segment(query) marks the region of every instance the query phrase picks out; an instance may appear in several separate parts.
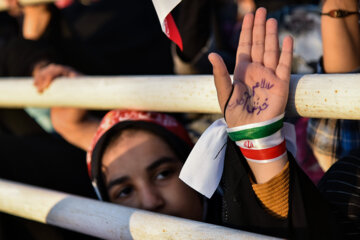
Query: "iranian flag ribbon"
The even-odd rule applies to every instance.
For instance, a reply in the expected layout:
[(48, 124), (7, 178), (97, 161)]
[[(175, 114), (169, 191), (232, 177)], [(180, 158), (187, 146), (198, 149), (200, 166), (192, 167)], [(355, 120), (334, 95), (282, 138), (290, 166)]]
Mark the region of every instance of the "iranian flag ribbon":
[(171, 14), (171, 11), (182, 1), (180, 0), (152, 0), (153, 3), (160, 22), (162, 30), (170, 40), (172, 40), (181, 50), (182, 52), (183, 48), (183, 45), (181, 37), (179, 31)]

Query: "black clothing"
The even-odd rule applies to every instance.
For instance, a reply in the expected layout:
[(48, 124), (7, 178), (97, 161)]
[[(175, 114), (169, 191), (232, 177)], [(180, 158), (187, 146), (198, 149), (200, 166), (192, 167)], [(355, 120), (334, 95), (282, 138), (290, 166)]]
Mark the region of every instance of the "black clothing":
[(232, 35), (234, 26), (236, 22), (237, 6), (235, 2), (230, 0), (183, 0), (179, 5), (176, 20), (179, 31), (183, 41), (183, 52), (178, 47), (176, 53), (184, 62), (190, 63), (196, 70), (199, 74), (208, 74), (212, 73), (212, 66), (208, 60), (208, 54), (215, 52), (219, 54), (223, 59), (227, 67), (229, 72), (233, 72), (235, 64), (236, 48), (234, 49), (232, 45), (233, 36)]
[[(20, 39), (8, 47), (4, 62), (11, 68), (31, 69), (36, 62), (43, 59), (47, 59), (52, 62), (68, 65), (80, 72), (87, 75), (113, 75), (136, 74), (173, 74), (173, 64), (170, 49), (170, 41), (162, 31), (156, 12), (151, 1), (146, 0), (132, 1), (103, 0), (86, 6), (76, 2), (63, 10), (59, 10), (54, 7), (50, 8), (52, 15), (50, 22), (42, 37), (36, 41)], [(10, 75), (14, 72), (20, 76), (31, 75), (31, 71), (7, 71), (5, 66), (4, 72)]]
[(346, 239), (360, 239), (360, 156), (360, 151), (358, 150), (351, 153), (349, 156), (342, 158), (334, 164), (332, 166), (325, 174), (318, 185), (320, 191), (330, 203), (333, 211), (346, 236)]
[(172, 58), (170, 52), (170, 42), (162, 31), (156, 12), (151, 1), (145, 0), (131, 1), (103, 0), (89, 6), (85, 6), (79, 3), (73, 5), (63, 10), (61, 13), (63, 20), (67, 26), (68, 35), (63, 34), (64, 42), (59, 44), (59, 51), (63, 52), (62, 56), (65, 64), (69, 65), (81, 72), (92, 75), (133, 74), (169, 74), (173, 72)]
[(19, 27), (18, 23), (16, 19), (10, 16), (5, 12), (0, 12), (0, 51), (1, 53), (1, 48), (13, 37), (19, 36), (18, 35), (19, 31)]
[[(87, 169), (85, 156), (84, 152), (72, 146), (58, 137), (40, 134), (36, 135), (19, 136), (9, 135), (3, 132), (0, 136), (0, 144), (1, 148), (0, 155), (1, 162), (0, 173), (0, 178), (16, 181), (73, 194), (92, 198), (96, 198), (87, 174)], [(2, 213), (0, 213), (0, 239), (94, 239), (91, 237), (56, 227), (39, 223)]]
[(249, 176), (249, 166), (234, 142), (228, 139), (228, 146), (226, 152), (223, 175), (221, 182), (221, 186), (224, 192), (222, 210), (222, 225), (248, 231), (282, 238), (299, 239), (341, 239), (335, 219), (330, 210), (330, 208), (311, 181), (302, 171), (293, 158), (290, 153), (288, 154), (290, 171), (289, 208), (288, 217), (283, 220), (271, 215), (264, 209), (252, 188)]
[(0, 178), (2, 178), (65, 192), (88, 197), (95, 197), (92, 187), (87, 174), (87, 169), (85, 156), (85, 152), (71, 145), (59, 137), (49, 135), (35, 136), (17, 136), (2, 134), (0, 136), (0, 146), (2, 146), (0, 153), (1, 164), (0, 171)]
[(0, 76), (31, 76), (34, 65), (40, 61), (45, 61), (58, 62), (59, 57), (57, 55), (53, 47), (46, 42), (42, 42), (30, 40), (21, 39), (17, 38), (13, 38), (4, 47), (0, 56)]

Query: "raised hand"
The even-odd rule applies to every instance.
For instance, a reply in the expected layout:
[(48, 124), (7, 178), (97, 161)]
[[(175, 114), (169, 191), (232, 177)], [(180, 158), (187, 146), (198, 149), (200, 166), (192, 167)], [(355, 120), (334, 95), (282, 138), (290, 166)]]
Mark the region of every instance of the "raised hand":
[(233, 84), (222, 58), (218, 55), (214, 53), (209, 55), (209, 59), (213, 66), (213, 70), (220, 107), (225, 116), (228, 127), (232, 127), (269, 120), (283, 113), (284, 113), (288, 97), (293, 47), (293, 40), (289, 36), (284, 39), (281, 56), (279, 50), (279, 44), (277, 26), (277, 21), (273, 19), (266, 20), (266, 9), (260, 7), (256, 12), (255, 17), (251, 14), (247, 14), (244, 19), (238, 47)]

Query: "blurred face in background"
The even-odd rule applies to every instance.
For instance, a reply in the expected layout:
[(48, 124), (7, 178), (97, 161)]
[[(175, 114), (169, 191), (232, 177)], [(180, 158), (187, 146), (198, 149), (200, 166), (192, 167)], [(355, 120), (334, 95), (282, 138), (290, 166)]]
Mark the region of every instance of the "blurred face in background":
[(203, 207), (202, 206), (202, 199), (198, 194), (179, 179), (179, 174), (183, 164), (163, 139), (149, 132), (142, 130), (129, 129), (122, 132), (120, 136), (114, 139), (110, 142), (103, 155), (102, 162), (102, 168), (105, 184), (107, 188), (110, 201), (116, 203), (127, 206), (161, 213), (196, 220), (202, 220)]

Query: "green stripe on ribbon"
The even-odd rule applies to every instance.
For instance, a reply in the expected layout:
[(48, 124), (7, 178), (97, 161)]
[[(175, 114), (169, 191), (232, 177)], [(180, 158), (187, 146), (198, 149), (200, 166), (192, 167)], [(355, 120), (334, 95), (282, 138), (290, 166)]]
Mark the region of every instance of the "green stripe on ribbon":
[(239, 131), (235, 132), (228, 132), (229, 138), (233, 141), (250, 140), (262, 138), (267, 137), (273, 134), (279, 130), (283, 127), (283, 118), (275, 122), (268, 125), (253, 128)]

